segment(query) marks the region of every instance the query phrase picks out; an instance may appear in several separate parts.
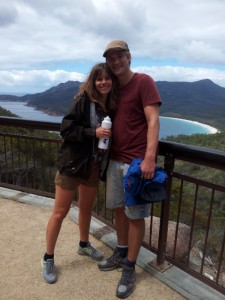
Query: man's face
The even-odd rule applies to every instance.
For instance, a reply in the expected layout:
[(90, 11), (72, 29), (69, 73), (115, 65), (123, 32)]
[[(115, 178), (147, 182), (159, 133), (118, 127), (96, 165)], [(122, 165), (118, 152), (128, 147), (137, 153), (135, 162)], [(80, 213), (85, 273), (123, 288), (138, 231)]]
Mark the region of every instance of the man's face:
[(109, 67), (116, 77), (124, 74), (130, 69), (129, 64), (130, 66), (130, 53), (126, 51), (116, 50), (112, 50), (107, 54), (106, 61)]

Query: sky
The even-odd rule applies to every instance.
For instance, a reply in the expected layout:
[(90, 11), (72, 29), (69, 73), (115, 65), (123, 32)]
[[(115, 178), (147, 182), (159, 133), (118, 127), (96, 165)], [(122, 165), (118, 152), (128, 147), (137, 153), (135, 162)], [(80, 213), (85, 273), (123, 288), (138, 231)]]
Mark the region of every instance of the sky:
[(123, 39), (128, 43), (132, 58), (131, 69), (136, 72), (149, 74), (155, 81), (179, 81), (191, 82), (203, 79), (208, 79), (225, 88), (225, 0), (99, 0), (0, 0), (0, 94), (29, 94), (42, 92), (61, 83), (69, 81), (84, 81), (94, 64), (105, 61), (102, 55), (108, 43), (115, 39)]

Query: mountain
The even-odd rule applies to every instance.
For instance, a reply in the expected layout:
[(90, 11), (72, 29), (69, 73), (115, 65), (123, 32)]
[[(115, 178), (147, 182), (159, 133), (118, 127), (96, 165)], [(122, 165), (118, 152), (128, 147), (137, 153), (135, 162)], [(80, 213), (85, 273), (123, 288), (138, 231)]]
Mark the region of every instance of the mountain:
[(81, 83), (77, 81), (69, 81), (65, 83), (61, 83), (58, 85), (49, 89), (42, 93), (39, 93), (31, 95), (29, 94), (21, 97), (21, 100), (24, 101), (28, 102), (29, 105), (36, 107), (41, 110), (62, 114), (66, 113), (71, 105), (73, 101), (74, 96), (78, 91)]
[(4, 95), (0, 95), (0, 101), (16, 101), (27, 102), (31, 106), (35, 107), (40, 110), (47, 112), (51, 114), (63, 114), (67, 112), (73, 101), (74, 95), (78, 92), (81, 82), (75, 81), (69, 81), (65, 83), (60, 83), (60, 84), (45, 91), (45, 92), (33, 94), (27, 94), (21, 97), (17, 96)]
[(210, 118), (216, 113), (216, 116), (221, 118), (225, 117), (225, 88), (219, 86), (214, 83), (208, 79), (192, 82), (174, 82), (160, 81), (156, 82), (159, 91), (163, 102), (162, 108), (160, 110), (161, 113), (176, 113), (184, 115), (192, 116), (193, 114), (196, 116)]
[[(178, 117), (207, 123), (213, 126), (225, 129), (225, 88), (222, 87), (214, 83), (208, 79), (192, 82), (179, 82), (157, 81), (156, 84), (160, 94), (163, 103), (160, 108), (160, 115), (163, 116)], [(42, 110), (55, 113), (64, 114), (67, 112), (73, 101), (73, 97), (77, 92), (81, 83), (77, 81), (69, 81), (51, 88), (42, 93), (30, 94), (21, 97), (6, 95), (0, 95), (0, 100), (26, 101), (30, 105)]]
[(0, 95), (0, 101), (22, 101), (20, 99), (21, 97), (13, 95), (7, 95), (9, 94), (5, 95)]

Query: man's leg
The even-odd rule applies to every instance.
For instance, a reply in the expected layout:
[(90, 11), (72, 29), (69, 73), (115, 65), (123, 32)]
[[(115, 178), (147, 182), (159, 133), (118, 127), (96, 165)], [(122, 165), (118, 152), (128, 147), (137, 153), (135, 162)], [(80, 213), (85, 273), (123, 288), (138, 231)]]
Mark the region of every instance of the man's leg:
[(128, 244), (128, 234), (129, 222), (124, 210), (124, 207), (120, 207), (120, 208), (115, 209), (115, 224), (116, 228), (117, 240), (118, 245), (125, 246), (129, 245)]
[(129, 225), (127, 216), (126, 216), (124, 211), (124, 207), (120, 207), (120, 208), (115, 209), (115, 220), (117, 239), (117, 245), (115, 250), (113, 254), (108, 259), (104, 260), (98, 264), (99, 269), (102, 271), (110, 271), (115, 269), (119, 267), (122, 267), (124, 259), (126, 258), (128, 250), (128, 227)]
[(110, 160), (107, 172), (106, 207), (114, 210), (115, 214), (115, 223), (117, 238), (117, 246), (112, 256), (105, 260), (101, 262), (98, 266), (100, 270), (104, 271), (108, 271), (116, 269), (117, 267), (121, 267), (124, 259), (127, 255), (128, 247), (128, 225), (129, 227), (128, 219), (125, 213), (124, 202), (124, 193), (123, 182), (124, 164), (116, 161)]
[(128, 255), (127, 257), (129, 261), (136, 261), (139, 253), (139, 251), (143, 241), (145, 230), (145, 221), (144, 219), (140, 219), (134, 220), (130, 219), (129, 222), (129, 227), (128, 246)]
[(132, 261), (136, 261), (138, 256), (139, 251), (143, 241), (145, 232), (145, 218), (149, 217), (150, 215), (150, 208), (151, 208), (150, 204), (144, 204), (142, 205), (130, 206), (126, 206), (125, 211), (126, 214), (129, 220), (129, 225), (128, 244), (129, 248), (128, 253), (128, 260)]
[(150, 205), (138, 205), (136, 206), (126, 207), (126, 214), (129, 219), (129, 223), (128, 246), (128, 254), (127, 258), (123, 262), (123, 269), (121, 278), (118, 285), (116, 295), (120, 298), (126, 298), (132, 293), (134, 289), (134, 285), (136, 277), (135, 268), (137, 258), (143, 241), (145, 230), (145, 222), (144, 218), (150, 216)]

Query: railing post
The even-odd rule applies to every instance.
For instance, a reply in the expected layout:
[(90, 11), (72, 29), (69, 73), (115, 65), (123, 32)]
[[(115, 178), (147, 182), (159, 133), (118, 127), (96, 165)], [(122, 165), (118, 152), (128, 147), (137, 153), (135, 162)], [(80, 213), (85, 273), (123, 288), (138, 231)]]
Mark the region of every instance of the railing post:
[(168, 175), (168, 179), (166, 188), (167, 194), (167, 200), (162, 203), (161, 211), (160, 224), (159, 232), (158, 245), (157, 257), (152, 262), (148, 263), (159, 271), (163, 272), (168, 269), (171, 265), (170, 263), (166, 262), (165, 261), (164, 253), (166, 252), (167, 237), (169, 220), (170, 197), (171, 193), (172, 179), (172, 175), (171, 177), (174, 167), (174, 158), (172, 154), (166, 153), (164, 163), (164, 167)]

